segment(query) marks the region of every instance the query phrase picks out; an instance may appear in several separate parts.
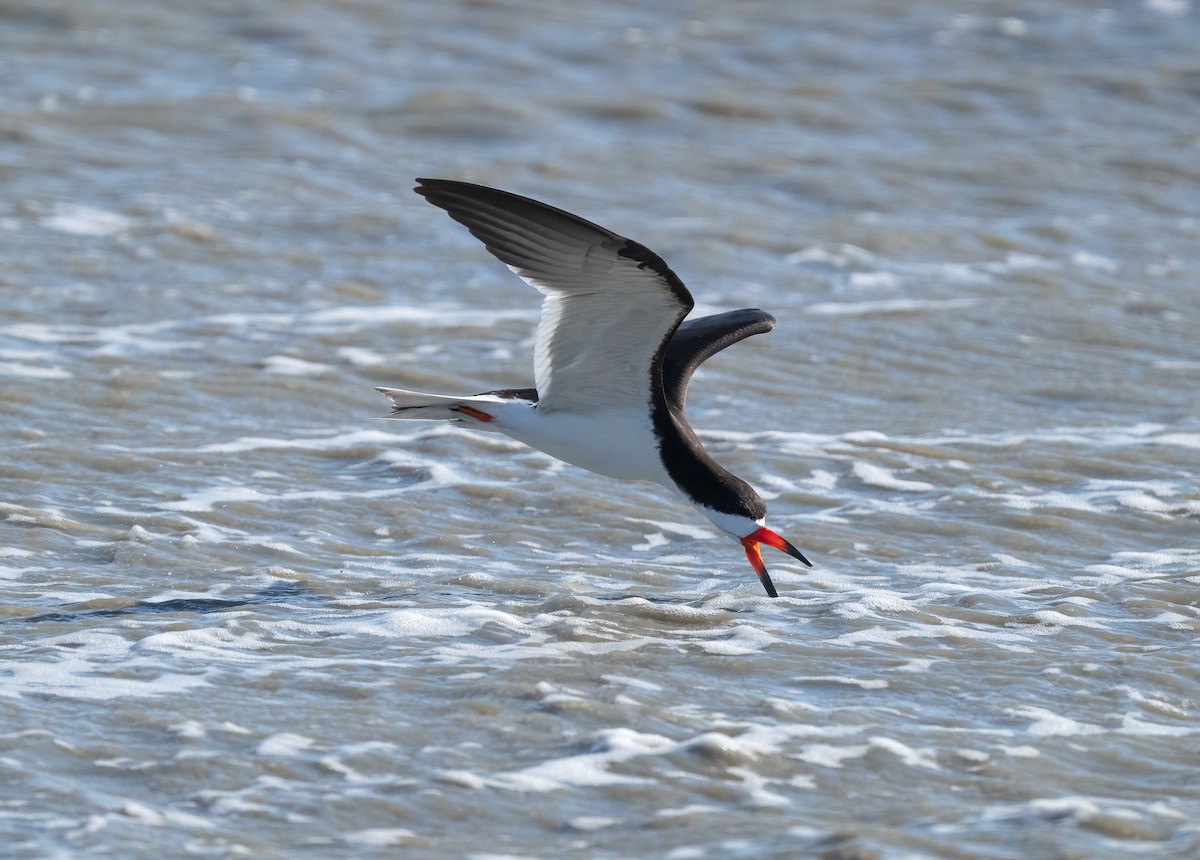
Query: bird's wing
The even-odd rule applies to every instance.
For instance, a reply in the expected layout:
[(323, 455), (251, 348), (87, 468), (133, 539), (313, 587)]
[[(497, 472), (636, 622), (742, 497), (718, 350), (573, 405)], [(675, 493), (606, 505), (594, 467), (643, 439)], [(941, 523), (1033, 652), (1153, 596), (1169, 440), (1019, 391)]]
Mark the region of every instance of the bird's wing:
[(533, 200), (490, 188), (450, 180), (420, 179), (416, 191), (466, 227), (501, 261), (544, 295), (536, 345), (534, 372), (540, 410), (647, 410), (654, 396), (668, 340), (694, 304), (689, 291), (661, 258), (643, 246), (564, 211)]
[(692, 374), (700, 364), (718, 352), (733, 344), (750, 336), (771, 331), (775, 326), (775, 318), (761, 309), (740, 309), (686, 321), (679, 326), (669, 342), (664, 356), (663, 375), (664, 392), (669, 406), (678, 412), (682, 412), (685, 403), (687, 387)]

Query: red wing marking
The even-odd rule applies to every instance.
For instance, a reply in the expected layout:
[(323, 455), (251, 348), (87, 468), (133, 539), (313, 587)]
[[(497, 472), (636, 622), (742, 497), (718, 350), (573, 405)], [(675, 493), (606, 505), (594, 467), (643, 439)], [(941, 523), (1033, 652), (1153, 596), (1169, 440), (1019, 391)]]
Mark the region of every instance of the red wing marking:
[(452, 407), (453, 411), (462, 413), (479, 421), (487, 423), (494, 420), (493, 416), (487, 413), (469, 406), (460, 406)]

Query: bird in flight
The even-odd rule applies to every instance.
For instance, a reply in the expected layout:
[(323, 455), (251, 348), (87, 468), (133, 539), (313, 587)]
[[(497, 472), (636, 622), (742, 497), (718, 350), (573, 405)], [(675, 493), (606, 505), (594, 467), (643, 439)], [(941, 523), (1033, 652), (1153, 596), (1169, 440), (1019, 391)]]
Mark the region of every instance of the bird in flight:
[(614, 479), (652, 481), (680, 494), (721, 531), (738, 541), (770, 598), (779, 596), (761, 557), (760, 543), (781, 550), (811, 567), (802, 552), (765, 525), (766, 505), (753, 488), (718, 464), (705, 449), (683, 415), (688, 381), (701, 362), (743, 338), (773, 330), (776, 320), (760, 309), (741, 309), (685, 321), (695, 302), (685, 285), (657, 254), (640, 244), (558, 208), (497, 189), (453, 180), (419, 179), (415, 191), (465, 227), (518, 276), (544, 294), (534, 356), (534, 387), (497, 390), (469, 396), (437, 395), (391, 388), (377, 389), (392, 401), (391, 418), (446, 420), (505, 435), (566, 462)]

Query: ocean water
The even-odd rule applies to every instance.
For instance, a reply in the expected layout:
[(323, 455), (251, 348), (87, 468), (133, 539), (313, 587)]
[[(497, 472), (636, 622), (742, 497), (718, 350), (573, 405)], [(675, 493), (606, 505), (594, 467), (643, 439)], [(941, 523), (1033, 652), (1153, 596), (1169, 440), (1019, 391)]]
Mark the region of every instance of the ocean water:
[[(0, 857), (49, 857), (880, 858), (1188, 858), (1200, 855), (1200, 18), (1188, 0), (1129, 2), (694, 3), (352, 2), (167, 3), (9, 0), (0, 9), (0, 812)], [(701, 313), (757, 305), (777, 316), (778, 329), (714, 357), (693, 379), (688, 414), (712, 454), (767, 498), (770, 524), (816, 562), (812, 570), (767, 551), (780, 600), (766, 598), (737, 547), (663, 489), (594, 477), (502, 438), (435, 424), (386, 421), (376, 384), (457, 393), (529, 384), (538, 297), (439, 211), (409, 192), (415, 175), (470, 179), (547, 200), (649, 245), (689, 284)]]

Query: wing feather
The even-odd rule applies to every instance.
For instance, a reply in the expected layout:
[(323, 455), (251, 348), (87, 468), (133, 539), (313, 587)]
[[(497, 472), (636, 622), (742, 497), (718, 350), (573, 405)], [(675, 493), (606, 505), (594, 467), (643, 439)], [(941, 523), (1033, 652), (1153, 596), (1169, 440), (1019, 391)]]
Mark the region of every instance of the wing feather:
[(687, 387), (691, 377), (700, 364), (721, 350), (750, 336), (771, 331), (775, 326), (775, 319), (768, 313), (759, 309), (739, 309), (683, 322), (674, 333), (667, 347), (664, 358), (663, 375), (664, 392), (670, 407), (682, 414), (685, 402)]
[(662, 259), (644, 246), (567, 212), (530, 199), (491, 188), (451, 180), (420, 179), (416, 191), (466, 227), (495, 256), (544, 295), (535, 351), (535, 380), (540, 410), (647, 409), (662, 378), (662, 366), (669, 339), (694, 304), (689, 291)]

